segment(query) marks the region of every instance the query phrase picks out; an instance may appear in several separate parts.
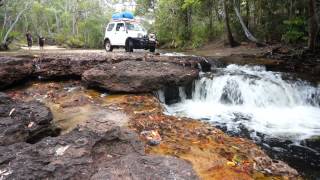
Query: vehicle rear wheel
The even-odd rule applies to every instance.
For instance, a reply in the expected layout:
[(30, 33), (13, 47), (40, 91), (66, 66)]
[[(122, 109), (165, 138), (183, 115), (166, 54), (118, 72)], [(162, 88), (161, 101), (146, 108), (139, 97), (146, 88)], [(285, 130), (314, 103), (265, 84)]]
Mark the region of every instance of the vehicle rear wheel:
[(126, 52), (133, 52), (133, 42), (130, 38), (129, 40), (127, 40), (126, 46), (125, 50), (126, 48)]
[(156, 46), (151, 46), (153, 47), (150, 47), (149, 51), (153, 53), (154, 53), (156, 48), (154, 47)]
[(113, 50), (113, 48), (109, 40), (106, 40), (105, 43), (105, 50), (108, 52), (112, 52)]

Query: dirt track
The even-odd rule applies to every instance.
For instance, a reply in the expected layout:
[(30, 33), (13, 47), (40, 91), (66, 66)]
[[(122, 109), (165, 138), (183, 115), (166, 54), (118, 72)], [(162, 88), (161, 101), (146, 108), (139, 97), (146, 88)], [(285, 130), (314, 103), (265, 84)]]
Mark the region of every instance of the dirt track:
[[(40, 48), (37, 46), (33, 46), (29, 51), (27, 47), (22, 47), (22, 49), (18, 50), (7, 51), (1, 52), (0, 50), (0, 55), (21, 55), (30, 54), (34, 55), (47, 54), (84, 54), (93, 53), (100, 54), (104, 53), (107, 54), (107, 52), (103, 49), (68, 49), (56, 46), (45, 46), (43, 51), (40, 51)], [(147, 53), (150, 51), (140, 50), (134, 50), (135, 52), (140, 53)], [(116, 49), (112, 52), (123, 52), (124, 54), (125, 50), (123, 49)]]

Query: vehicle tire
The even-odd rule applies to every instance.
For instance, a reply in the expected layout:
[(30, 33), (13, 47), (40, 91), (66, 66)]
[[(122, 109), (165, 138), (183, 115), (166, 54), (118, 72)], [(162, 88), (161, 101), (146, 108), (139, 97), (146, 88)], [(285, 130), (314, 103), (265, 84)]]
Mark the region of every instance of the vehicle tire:
[(113, 48), (109, 40), (106, 40), (105, 43), (105, 50), (108, 52), (112, 52), (113, 50)]
[(153, 47), (150, 47), (149, 51), (153, 53), (154, 53), (156, 48), (154, 47), (156, 46), (151, 46)]
[(128, 41), (127, 39), (126, 48), (125, 46), (126, 52), (133, 52), (133, 42), (130, 38)]

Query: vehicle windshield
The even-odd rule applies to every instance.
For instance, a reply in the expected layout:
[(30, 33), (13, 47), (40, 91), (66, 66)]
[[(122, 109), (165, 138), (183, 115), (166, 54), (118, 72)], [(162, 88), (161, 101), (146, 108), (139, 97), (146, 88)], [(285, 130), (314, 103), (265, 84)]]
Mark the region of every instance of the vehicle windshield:
[(140, 25), (132, 23), (126, 23), (126, 26), (127, 30), (136, 31), (144, 31), (144, 30)]

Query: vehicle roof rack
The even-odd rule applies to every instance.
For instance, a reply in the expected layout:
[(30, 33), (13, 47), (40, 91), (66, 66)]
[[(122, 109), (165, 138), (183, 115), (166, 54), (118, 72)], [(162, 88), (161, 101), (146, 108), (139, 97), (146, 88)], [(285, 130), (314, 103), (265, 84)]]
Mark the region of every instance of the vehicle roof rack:
[(124, 18), (121, 18), (117, 19), (112, 19), (112, 21), (136, 21), (133, 19)]

